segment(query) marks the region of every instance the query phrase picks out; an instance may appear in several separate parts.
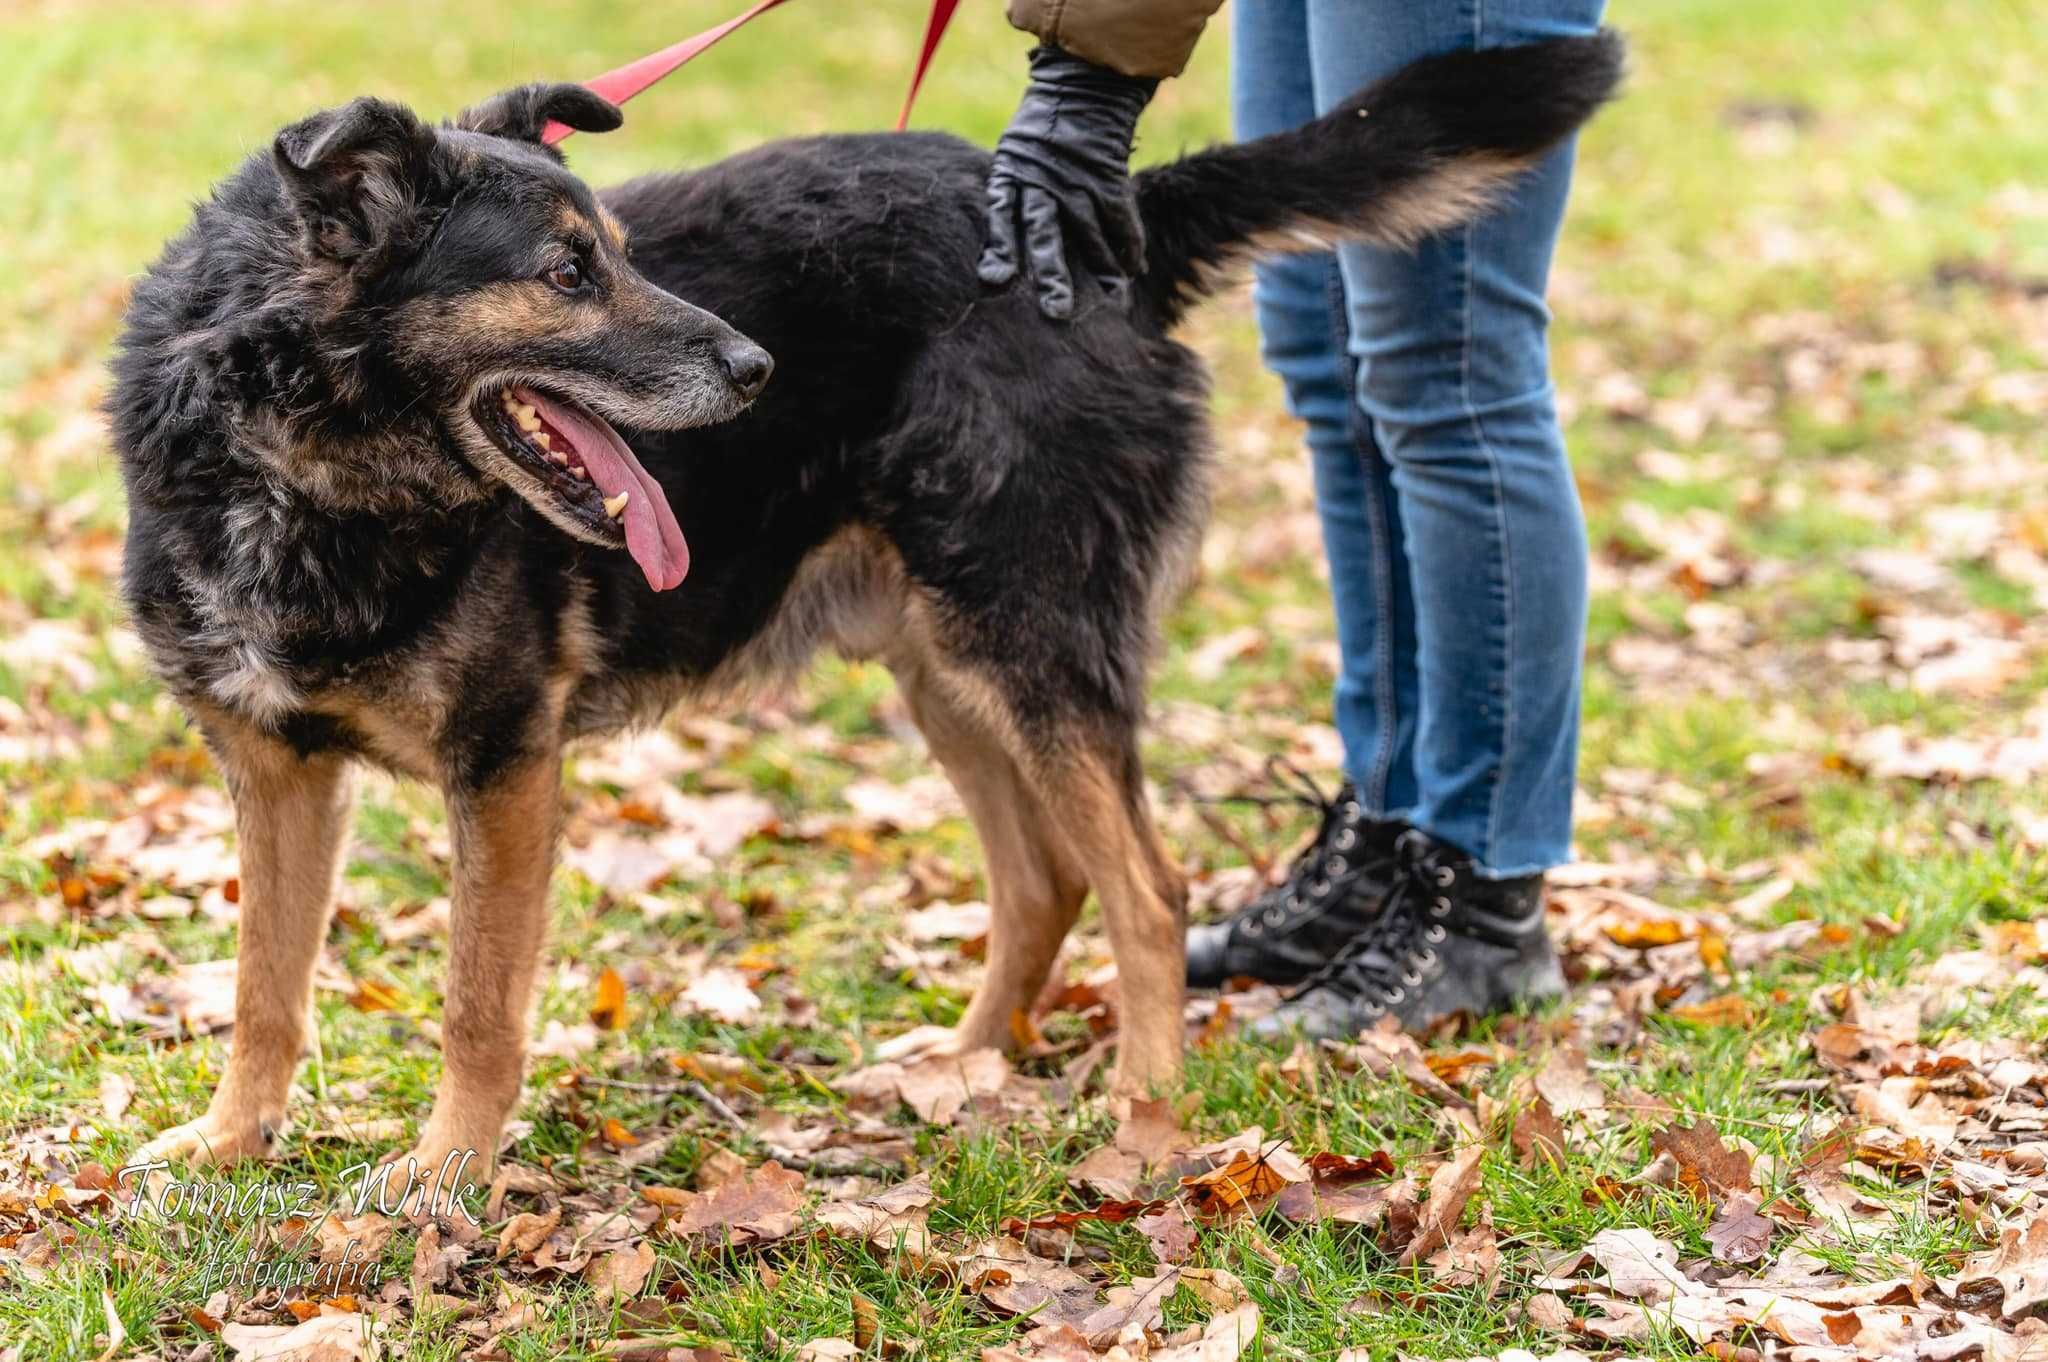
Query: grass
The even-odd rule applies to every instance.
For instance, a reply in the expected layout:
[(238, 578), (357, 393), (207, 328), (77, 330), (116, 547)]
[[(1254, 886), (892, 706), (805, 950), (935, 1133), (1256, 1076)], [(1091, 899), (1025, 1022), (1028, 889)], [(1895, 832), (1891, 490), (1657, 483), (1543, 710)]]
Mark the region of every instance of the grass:
[[(2022, 0), (1953, 6), (1676, 0), (1616, 14), (1634, 44), (1630, 93), (1583, 138), (1579, 184), (1555, 279), (1557, 373), (1602, 574), (1589, 662), (1581, 851), (1587, 859), (1654, 859), (1665, 901), (1708, 905), (1741, 893), (1713, 876), (1761, 859), (1799, 882), (1775, 915), (1904, 922), (1900, 936), (1861, 934), (1817, 962), (1776, 962), (1737, 981), (1761, 1020), (1746, 1031), (1655, 1021), (1626, 1057), (1635, 1084), (1784, 1155), (1799, 1104), (1768, 1085), (1812, 1074), (1807, 997), (1820, 982), (1895, 983), (2042, 901), (2043, 871), (2023, 832), (2033, 791), (1871, 782), (1839, 756), (1877, 723), (1963, 735), (2009, 731), (2038, 689), (2039, 665), (1989, 694), (1929, 698), (1829, 655), (1891, 610), (2031, 612), (2034, 591), (1981, 556), (1924, 599), (1890, 598), (1853, 569), (1857, 549), (1921, 544), (1930, 507), (1989, 507), (2015, 537), (2048, 474), (2041, 408), (1995, 382), (2048, 366), (2048, 313), (2017, 289), (1937, 283), (1941, 263), (1974, 260), (2018, 280), (2048, 276), (2048, 130), (2035, 89), (2048, 38)], [(105, 1022), (68, 954), (123, 936), (189, 961), (226, 955), (233, 934), (209, 921), (43, 911), (60, 887), (33, 840), (83, 819), (123, 817), (146, 794), (214, 784), (195, 738), (121, 645), (113, 569), (120, 487), (92, 407), (127, 284), (211, 182), (307, 108), (375, 90), (439, 114), (521, 79), (586, 75), (724, 16), (715, 0), (678, 5), (366, 3), (340, 7), (31, 0), (0, 15), (13, 70), (0, 95), (0, 240), (0, 634), (52, 618), (84, 631), (85, 685), (40, 662), (0, 662), (0, 738), (25, 727), (69, 740), (62, 756), (0, 759), (0, 1132), (22, 1132), (95, 1111), (103, 1072), (135, 1083), (126, 1121), (85, 1134), (76, 1155), (112, 1165), (147, 1132), (197, 1112), (223, 1060), (217, 1040), (163, 1047)], [(958, 1016), (958, 982), (883, 967), (889, 884), (915, 859), (971, 880), (979, 861), (963, 822), (910, 836), (753, 839), (707, 878), (663, 891), (677, 911), (656, 921), (559, 875), (545, 1020), (580, 1021), (597, 970), (638, 961), (631, 1027), (588, 1057), (535, 1064), (518, 1158), (601, 1177), (587, 1128), (598, 1117), (677, 1138), (638, 1178), (683, 1186), (720, 1142), (756, 1162), (762, 1151), (677, 1096), (565, 1083), (574, 1069), (632, 1077), (693, 1051), (745, 1056), (770, 1108), (820, 1113), (834, 1100), (815, 1076), (907, 1026)], [(1210, 568), (1169, 623), (1157, 698), (1213, 725), (1159, 725), (1148, 758), (1162, 788), (1189, 765), (1297, 749), (1328, 716), (1328, 617), (1311, 528), (1253, 555), (1246, 535), (1308, 520), (1305, 469), (1238, 292), (1200, 314), (1188, 334), (1215, 366), (1224, 459)], [(1475, 1356), (1546, 1343), (1520, 1311), (1538, 1254), (1644, 1219), (1700, 1251), (1700, 1212), (1676, 1194), (1623, 1205), (1586, 1194), (1646, 1162), (1648, 1123), (1621, 1122), (1556, 1170), (1490, 1160), (1485, 1189), (1510, 1259), (1507, 1290), (1447, 1289), (1328, 1229), (1270, 1238), (1248, 1226), (1205, 1239), (1200, 1260), (1239, 1273), (1267, 1313), (1264, 1357)], [(790, 6), (635, 103), (622, 133), (572, 143), (575, 165), (596, 183), (797, 133), (883, 126), (910, 67), (922, 6)], [(361, 815), (332, 952), (351, 977), (388, 983), (396, 1008), (368, 1013), (321, 992), (322, 1053), (301, 1079), (310, 1101), (415, 1123), (431, 1100), (442, 943), (388, 947), (375, 924), (446, 891), (438, 809), (418, 791), (376, 783)], [(760, 1265), (657, 1246), (693, 1334), (763, 1358), (850, 1328), (854, 1292), (935, 1358), (969, 1355), (1015, 1330), (869, 1250), (806, 1240)], [(83, 1222), (92, 1272), (0, 1273), (0, 1357), (97, 1356), (105, 1286), (135, 1345), (171, 1355), (195, 1344), (193, 1280), (161, 1269), (234, 1251), (229, 1227)], [(899, 780), (921, 771), (884, 672), (831, 662), (769, 715), (740, 716), (733, 748), (683, 785), (760, 790), (793, 822), (863, 775)], [(1404, 1164), (1444, 1146), (1436, 1109), (1403, 1087), (1326, 1071), (1311, 1096), (1280, 1080), (1280, 1054), (1227, 1039), (1194, 1055), (1184, 1098), (1190, 1127), (1216, 1137), (1255, 1123), (1305, 1149), (1389, 1150)], [(917, 1134), (938, 1193), (935, 1228), (986, 1235), (1008, 1214), (1071, 1203), (1064, 1171), (1109, 1131), (1087, 1106), (1044, 1126)], [(1015, 103), (1023, 46), (982, 3), (963, 7), (914, 120), (989, 141)], [(669, 1005), (690, 970), (746, 951), (817, 1006), (803, 1023), (717, 1026)], [(1224, 137), (1226, 46), (1219, 32), (1147, 116), (1143, 158)], [(1615, 644), (1649, 634), (1698, 650), (1686, 610), (1703, 599), (1739, 611), (1752, 638), (1735, 663), (1700, 650), (1677, 676), (1633, 675), (1613, 664)], [(1700, 593), (1625, 507), (1720, 515), (1741, 578)], [(584, 1355), (612, 1332), (611, 1310), (571, 1281), (503, 1345), (512, 1358)], [(1198, 874), (1241, 863), (1240, 839), (1278, 850), (1304, 823), (1234, 812), (1231, 840), (1167, 797), (1171, 842)], [(1921, 1217), (1864, 1249), (1936, 1272), (1972, 1241), (1961, 1224)], [(332, 1185), (380, 1144), (297, 1143), (285, 1169)], [(1186, 666), (1201, 641), (1252, 624), (1270, 641), (1207, 678)], [(454, 1358), (465, 1338), (427, 1315), (399, 1334), (411, 1359)], [(1948, 1023), (2045, 1034), (2030, 1001), (2006, 999)], [(1810, 758), (1792, 798), (1768, 798), (1751, 758)], [(1126, 1273), (1147, 1270), (1136, 1236), (1096, 1226), (1082, 1235)], [(1480, 1088), (1503, 1101), (1533, 1055), (1496, 1069)], [(1688, 475), (1645, 474), (1644, 451), (1669, 451)], [(1735, 106), (1796, 109), (1796, 120), (1732, 116)], [(1645, 1352), (1690, 1357), (1684, 1338), (1657, 1338)], [(385, 1266), (402, 1279), (412, 1250), (402, 1235)], [(1973, 480), (1994, 455), (2018, 473)], [(1201, 1317), (1183, 1295), (1169, 1321)]]

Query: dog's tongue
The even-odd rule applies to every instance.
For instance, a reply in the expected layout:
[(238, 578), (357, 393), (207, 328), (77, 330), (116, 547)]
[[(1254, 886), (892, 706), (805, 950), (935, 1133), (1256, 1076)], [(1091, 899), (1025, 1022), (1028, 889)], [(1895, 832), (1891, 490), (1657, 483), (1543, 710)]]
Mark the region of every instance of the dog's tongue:
[(523, 387), (515, 395), (535, 407), (545, 422), (570, 440), (597, 488), (609, 499), (624, 491), (630, 495), (622, 516), (628, 549), (653, 591), (669, 590), (684, 581), (689, 565), (689, 549), (661, 487), (643, 467), (616, 431), (604, 419), (578, 406), (557, 400)]

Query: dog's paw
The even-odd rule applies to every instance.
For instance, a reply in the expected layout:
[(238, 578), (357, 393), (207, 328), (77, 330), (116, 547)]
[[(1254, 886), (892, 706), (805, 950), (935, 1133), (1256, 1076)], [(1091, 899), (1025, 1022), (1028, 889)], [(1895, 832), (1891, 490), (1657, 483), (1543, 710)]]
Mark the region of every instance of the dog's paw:
[(133, 1153), (124, 1167), (145, 1169), (143, 1177), (162, 1181), (165, 1167), (205, 1168), (244, 1160), (268, 1158), (275, 1152), (279, 1130), (269, 1123), (255, 1120), (229, 1122), (209, 1112), (196, 1120), (166, 1129)]
[(495, 1141), (471, 1142), (462, 1137), (437, 1133), (430, 1126), (411, 1149), (389, 1153), (380, 1163), (388, 1195), (395, 1197), (407, 1219), (453, 1214), (463, 1206), (465, 1195), (487, 1185), (495, 1163)]

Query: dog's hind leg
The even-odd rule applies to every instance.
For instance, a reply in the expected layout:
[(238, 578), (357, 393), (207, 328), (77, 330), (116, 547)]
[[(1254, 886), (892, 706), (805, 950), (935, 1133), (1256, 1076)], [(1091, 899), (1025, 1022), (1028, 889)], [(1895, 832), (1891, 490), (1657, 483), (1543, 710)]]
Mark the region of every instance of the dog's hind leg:
[(1004, 718), (963, 702), (943, 684), (928, 658), (898, 656), (891, 660), (911, 714), (968, 809), (982, 845), (992, 911), (986, 975), (954, 1034), (961, 1051), (986, 1047), (1011, 1048), (1019, 1032), (1013, 1019), (1032, 1007), (1086, 896), (1086, 879), (1003, 741)]
[[(929, 648), (909, 661), (891, 657), (912, 711), (973, 814), (988, 854), (992, 912), (989, 972), (956, 1033), (959, 1046), (1009, 1045), (1011, 1015), (1033, 1001), (1090, 884), (1100, 899), (1119, 971), (1121, 1033), (1114, 1087), (1120, 1097), (1138, 1096), (1171, 1086), (1178, 1077), (1183, 1039), (1185, 886), (1152, 823), (1143, 785), (1134, 724), (1074, 711), (1036, 725), (1023, 724), (993, 673)], [(911, 637), (939, 631), (912, 626)]]
[(168, 1129), (137, 1152), (130, 1162), (219, 1163), (271, 1154), (284, 1123), (287, 1095), (311, 1025), (312, 977), (328, 922), (353, 803), (348, 759), (336, 753), (300, 754), (281, 742), (223, 714), (199, 715), (235, 804), (240, 850), (240, 918), (232, 1046), (222, 1081), (200, 1119)]
[(550, 742), (543, 751), (527, 754), (477, 790), (451, 790), (447, 798), (455, 860), (449, 967), (443, 1023), (443, 1073), (431, 1112), (415, 1147), (395, 1162), (425, 1183), (425, 1196), (439, 1199), (442, 1212), (461, 1183), (486, 1178), (495, 1160), (503, 1128), (520, 1095), (533, 986), (546, 929), (547, 894), (560, 816), (560, 757)]
[(1134, 732), (1111, 733), (1078, 728), (1023, 762), (1033, 788), (1096, 890), (1119, 971), (1120, 1037), (1112, 1090), (1120, 1097), (1135, 1097), (1170, 1088), (1179, 1077), (1184, 1036), (1185, 970), (1185, 883), (1156, 832), (1145, 793)]

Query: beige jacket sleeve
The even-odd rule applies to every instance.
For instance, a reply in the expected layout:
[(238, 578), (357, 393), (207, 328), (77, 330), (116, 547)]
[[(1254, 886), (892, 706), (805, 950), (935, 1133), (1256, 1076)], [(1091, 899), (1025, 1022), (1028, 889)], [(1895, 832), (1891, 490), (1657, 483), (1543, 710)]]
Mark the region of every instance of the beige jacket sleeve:
[(1222, 0), (1008, 0), (1008, 19), (1015, 26), (1088, 61), (1137, 77), (1165, 78), (1178, 75), (1185, 66), (1208, 18), (1221, 6)]

